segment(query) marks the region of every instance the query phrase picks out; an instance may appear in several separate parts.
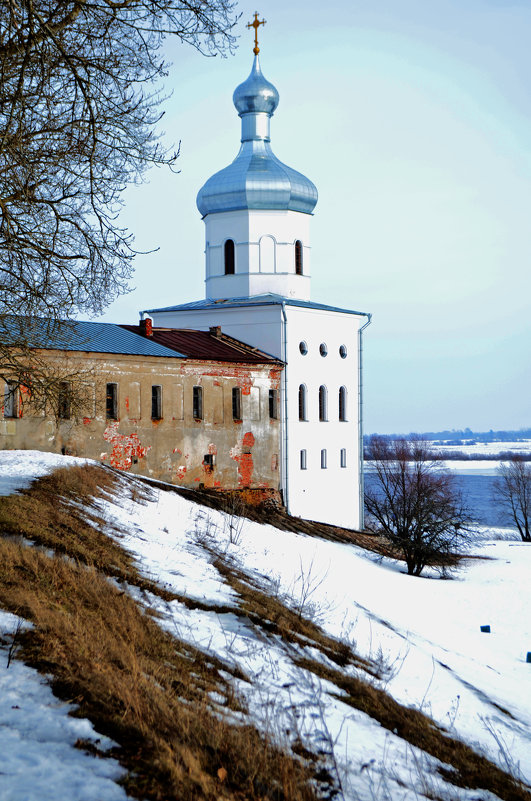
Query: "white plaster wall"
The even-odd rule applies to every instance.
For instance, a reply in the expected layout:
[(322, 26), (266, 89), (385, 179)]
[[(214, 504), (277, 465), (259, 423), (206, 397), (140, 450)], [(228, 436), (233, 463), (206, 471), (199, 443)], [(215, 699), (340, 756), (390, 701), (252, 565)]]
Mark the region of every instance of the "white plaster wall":
[[(242, 297), (270, 292), (305, 300), (310, 298), (310, 225), (311, 215), (293, 211), (242, 210), (209, 214), (205, 219), (206, 298)], [(224, 271), (224, 244), (227, 239), (233, 239), (235, 243), (235, 275), (225, 276)], [(298, 238), (303, 244), (303, 276), (295, 275), (294, 243)]]
[[(358, 402), (358, 330), (365, 320), (362, 316), (288, 306), (288, 345), (288, 474), (289, 510), (291, 514), (349, 528), (358, 528), (360, 524), (360, 492)], [(298, 392), (300, 383), (306, 385), (308, 401), (308, 421), (299, 421)], [(322, 384), (328, 389), (328, 422), (319, 422), (319, 388)], [(347, 388), (347, 422), (339, 422), (339, 389), (342, 385)], [(300, 469), (300, 452), (304, 448), (307, 453), (307, 470)], [(340, 452), (343, 447), (347, 452), (347, 468), (340, 467)], [(321, 469), (321, 449), (327, 450), (327, 469)], [(321, 342), (327, 344), (328, 354), (325, 358), (318, 353)], [(299, 345), (304, 340), (309, 348), (306, 355), (300, 354)], [(341, 344), (348, 348), (345, 360), (338, 355)]]

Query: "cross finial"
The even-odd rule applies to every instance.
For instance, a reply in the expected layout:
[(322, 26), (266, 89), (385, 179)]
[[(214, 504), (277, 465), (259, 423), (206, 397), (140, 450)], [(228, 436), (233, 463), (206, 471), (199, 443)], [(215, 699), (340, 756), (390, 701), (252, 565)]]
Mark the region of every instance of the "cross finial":
[(256, 56), (260, 51), (258, 45), (258, 40), (257, 36), (258, 32), (258, 27), (265, 24), (266, 22), (264, 19), (260, 21), (258, 18), (258, 12), (255, 12), (253, 22), (247, 24), (247, 28), (254, 28), (255, 32), (255, 36), (253, 52)]

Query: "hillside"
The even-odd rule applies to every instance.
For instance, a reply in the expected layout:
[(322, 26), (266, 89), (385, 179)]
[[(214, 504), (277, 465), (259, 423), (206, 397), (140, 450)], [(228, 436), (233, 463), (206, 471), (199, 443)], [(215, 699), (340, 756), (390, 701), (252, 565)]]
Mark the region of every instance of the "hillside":
[[(19, 494), (0, 498), (0, 605), (2, 684), (0, 711), (1, 799), (109, 801), (116, 799), (311, 799), (336, 797), (364, 801), (391, 799), (531, 799), (531, 666), (525, 660), (531, 644), (529, 569), (531, 549), (520, 543), (478, 539), (469, 557), (452, 580), (408, 577), (396, 561), (356, 545), (287, 531), (199, 505), (175, 491), (72, 459), (27, 452), (0, 452), (0, 494), (27, 485)], [(491, 634), (479, 631), (488, 622)]]

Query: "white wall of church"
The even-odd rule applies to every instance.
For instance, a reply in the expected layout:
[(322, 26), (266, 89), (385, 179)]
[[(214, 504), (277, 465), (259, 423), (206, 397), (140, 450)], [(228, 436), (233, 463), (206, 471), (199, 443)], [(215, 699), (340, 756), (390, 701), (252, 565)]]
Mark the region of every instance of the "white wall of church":
[[(288, 367), (286, 377), (288, 385), (288, 472), (289, 510), (291, 514), (349, 528), (358, 528), (360, 524), (360, 463), (358, 413), (358, 330), (365, 321), (363, 316), (288, 306)], [(306, 389), (306, 420), (299, 420), (299, 388), (302, 384)], [(326, 421), (320, 421), (319, 394), (320, 387), (325, 387), (327, 403)], [(339, 395), (341, 386), (345, 388), (343, 394), (345, 420), (340, 420)], [(304, 342), (308, 352), (302, 354), (299, 345)], [(326, 356), (321, 355), (320, 346), (326, 346)], [(340, 347), (346, 355), (341, 358)]]
[[(311, 215), (289, 210), (241, 210), (211, 214), (205, 218), (206, 298), (242, 297), (266, 293), (274, 293), (305, 300), (310, 298), (310, 251), (309, 226)], [(235, 242), (235, 275), (225, 275), (224, 258), (224, 244), (228, 238)], [(303, 248), (303, 275), (295, 275), (295, 240), (301, 240)]]

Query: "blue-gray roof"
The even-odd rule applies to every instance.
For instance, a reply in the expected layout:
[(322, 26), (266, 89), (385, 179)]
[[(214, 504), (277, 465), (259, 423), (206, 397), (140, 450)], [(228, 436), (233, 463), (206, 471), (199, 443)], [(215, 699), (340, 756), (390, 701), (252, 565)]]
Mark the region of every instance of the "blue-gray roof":
[(185, 355), (158, 344), (150, 339), (126, 330), (115, 324), (100, 322), (71, 321), (58, 323), (40, 318), (21, 318), (12, 317), (0, 319), (0, 339), (9, 344), (10, 338), (14, 343), (22, 341), (29, 347), (56, 350), (65, 350), (115, 354), (177, 358), (186, 358)]
[(233, 308), (251, 306), (286, 305), (363, 316), (367, 316), (367, 313), (328, 305), (311, 301), (307, 301), (284, 297), (273, 292), (249, 297), (218, 299), (214, 300), (208, 299), (172, 306), (143, 310), (147, 313), (193, 310), (204, 310), (220, 308)]

